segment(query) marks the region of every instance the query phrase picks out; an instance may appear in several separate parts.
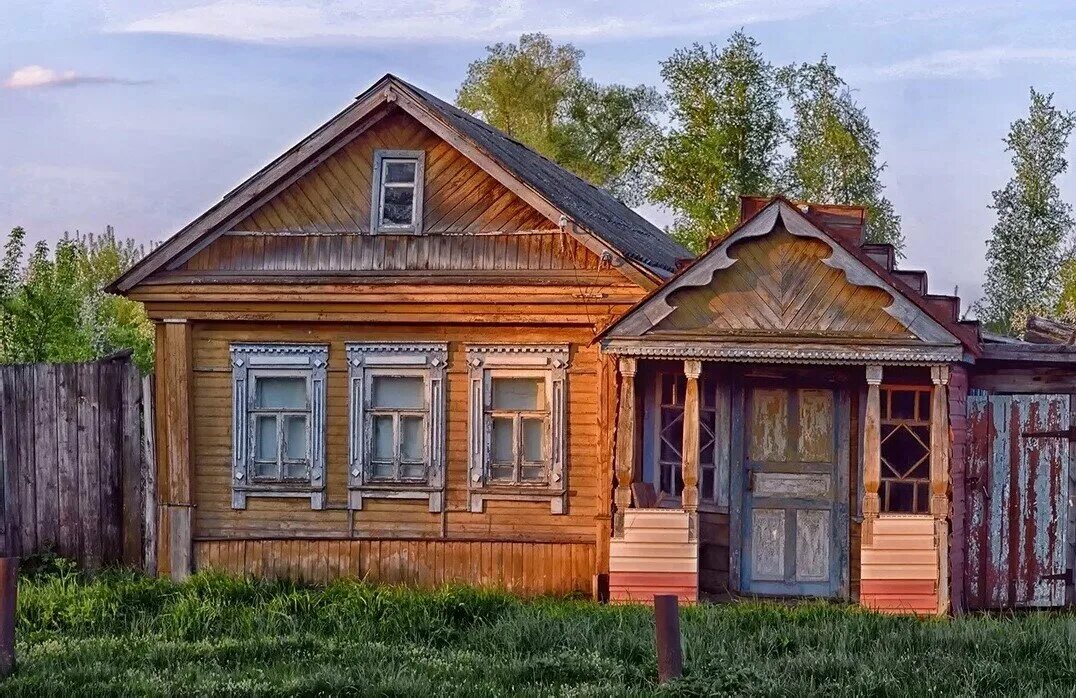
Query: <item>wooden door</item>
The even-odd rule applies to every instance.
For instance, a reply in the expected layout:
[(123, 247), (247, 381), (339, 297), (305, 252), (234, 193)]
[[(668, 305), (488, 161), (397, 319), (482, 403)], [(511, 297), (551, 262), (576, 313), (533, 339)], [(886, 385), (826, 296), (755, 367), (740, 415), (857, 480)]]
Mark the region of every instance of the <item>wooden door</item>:
[(773, 385), (758, 385), (745, 388), (743, 406), (742, 477), (738, 478), (741, 501), (741, 591), (755, 594), (789, 596), (833, 596), (846, 594), (848, 534), (847, 434), (848, 404), (844, 392), (828, 387), (785, 387)]
[(1065, 603), (1066, 555), (1069, 538), (1070, 444), (1067, 437), (1072, 420), (1069, 395), (1034, 394), (1030, 395), (972, 395), (968, 397), (967, 483), (965, 593), (969, 609), (1060, 606)]

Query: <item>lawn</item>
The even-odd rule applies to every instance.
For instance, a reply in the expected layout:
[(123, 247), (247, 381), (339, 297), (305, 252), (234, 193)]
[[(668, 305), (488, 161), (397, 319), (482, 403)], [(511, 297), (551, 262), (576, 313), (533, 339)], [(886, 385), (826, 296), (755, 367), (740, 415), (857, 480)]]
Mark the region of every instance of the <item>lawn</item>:
[(602, 606), (585, 601), (560, 599), (520, 600), (504, 594), (456, 588), (427, 592), (342, 582), (323, 588), (198, 576), (181, 585), (114, 570), (87, 579), (62, 561), (52, 561), (22, 576), (19, 589), (18, 673), (0, 685), (0, 695), (316, 695), (675, 695), (1073, 695), (1076, 690), (1076, 618), (1068, 615), (1028, 615), (1004, 618), (976, 617), (947, 621), (884, 617), (853, 608), (819, 604), (790, 607), (759, 602), (685, 608), (682, 617), (686, 663), (684, 680), (657, 685), (652, 618), (648, 608)]

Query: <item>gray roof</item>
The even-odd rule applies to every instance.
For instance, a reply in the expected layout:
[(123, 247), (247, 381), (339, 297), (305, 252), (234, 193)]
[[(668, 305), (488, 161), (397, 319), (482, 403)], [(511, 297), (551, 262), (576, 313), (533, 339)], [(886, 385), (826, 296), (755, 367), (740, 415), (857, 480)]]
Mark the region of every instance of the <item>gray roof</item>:
[(455, 128), (522, 181), (529, 185), (553, 205), (585, 228), (615, 247), (630, 259), (645, 264), (663, 277), (674, 271), (678, 260), (689, 259), (695, 256), (661, 230), (604, 190), (591, 184), (528, 147), (466, 112), (402, 80), (394, 78), (411, 90), (433, 111), (439, 114)]

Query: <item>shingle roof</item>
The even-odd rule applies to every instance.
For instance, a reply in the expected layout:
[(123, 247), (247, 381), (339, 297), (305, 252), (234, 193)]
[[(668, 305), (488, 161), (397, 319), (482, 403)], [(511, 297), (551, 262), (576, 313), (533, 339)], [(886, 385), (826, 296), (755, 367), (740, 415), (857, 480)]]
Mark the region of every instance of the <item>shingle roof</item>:
[(691, 258), (695, 256), (658, 228), (607, 192), (593, 185), (470, 114), (402, 80), (395, 78), (450, 124), (513, 174), (582, 226), (606, 241), (632, 260), (647, 265), (664, 277), (675, 271), (678, 260)]

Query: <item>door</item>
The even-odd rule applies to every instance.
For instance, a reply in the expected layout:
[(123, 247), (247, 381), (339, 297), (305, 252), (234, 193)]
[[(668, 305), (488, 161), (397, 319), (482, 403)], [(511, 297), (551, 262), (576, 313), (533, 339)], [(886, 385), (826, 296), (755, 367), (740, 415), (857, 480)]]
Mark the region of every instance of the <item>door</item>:
[(1066, 554), (1069, 526), (1070, 430), (1070, 395), (969, 395), (968, 400), (967, 487), (965, 593), (970, 609), (1059, 606), (1065, 604)]
[(828, 387), (785, 387), (773, 385), (747, 386), (743, 396), (742, 477), (738, 478), (741, 499), (741, 588), (742, 592), (765, 595), (829, 597), (844, 594), (847, 575), (848, 523), (847, 447), (848, 407), (844, 392)]

